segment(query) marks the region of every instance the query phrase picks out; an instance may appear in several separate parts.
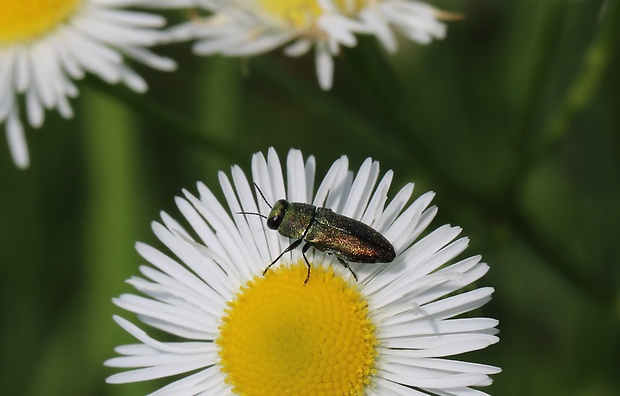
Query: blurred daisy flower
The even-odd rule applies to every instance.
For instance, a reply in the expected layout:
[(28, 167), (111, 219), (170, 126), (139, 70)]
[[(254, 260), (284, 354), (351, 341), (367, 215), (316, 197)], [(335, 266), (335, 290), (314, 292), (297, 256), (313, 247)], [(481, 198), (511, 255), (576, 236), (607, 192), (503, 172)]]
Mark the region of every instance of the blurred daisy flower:
[(68, 99), (78, 96), (78, 90), (73, 81), (84, 77), (86, 71), (111, 84), (122, 82), (136, 92), (145, 92), (147, 88), (145, 81), (125, 63), (125, 56), (159, 70), (173, 70), (177, 66), (171, 59), (158, 56), (146, 49), (163, 41), (168, 35), (161, 30), (167, 21), (161, 16), (144, 12), (125, 10), (124, 7), (182, 7), (192, 4), (189, 0), (65, 0), (0, 0), (0, 101), (0, 125), (4, 123), (9, 146), (14, 163), (21, 168), (29, 166), (29, 155), (20, 114), (20, 95), (24, 97), (26, 117), (31, 127), (38, 128), (44, 124), (45, 110), (55, 109), (65, 118), (70, 118), (74, 115)]
[(288, 56), (301, 56), (314, 48), (318, 80), (322, 89), (330, 90), (333, 78), (333, 57), (339, 54), (341, 46), (355, 47), (357, 34), (375, 35), (389, 52), (394, 52), (397, 48), (396, 31), (411, 40), (423, 44), (429, 44), (434, 38), (440, 39), (445, 36), (446, 27), (440, 20), (453, 18), (457, 15), (441, 11), (424, 2), (405, 0), (299, 0), (289, 1), (267, 0), (197, 0), (196, 4), (210, 13), (209, 17), (191, 22), (178, 29), (177, 33), (181, 38), (194, 37), (198, 39), (193, 51), (201, 55), (219, 54), (233, 56), (250, 56), (266, 52), (286, 44), (284, 51)]
[[(173, 381), (152, 395), (183, 395), (284, 395), (485, 395), (472, 387), (487, 386), (499, 368), (448, 358), (497, 343), (497, 320), (479, 317), (467, 318), (462, 315), (489, 302), (493, 289), (486, 287), (457, 291), (481, 278), (489, 269), (479, 256), (457, 259), (467, 246), (468, 238), (458, 238), (461, 228), (445, 225), (429, 232), (424, 232), (436, 213), (430, 191), (411, 202), (413, 184), (405, 185), (388, 204), (387, 193), (393, 177), (391, 170), (380, 178), (379, 163), (366, 159), (356, 174), (349, 169), (347, 156), (336, 161), (315, 190), (315, 160), (293, 149), (288, 155), (285, 174), (273, 148), (265, 158), (260, 152), (253, 156), (250, 181), (236, 165), (231, 170), (232, 179), (220, 172), (219, 178), (226, 202), (224, 207), (206, 185), (198, 183), (198, 197), (186, 191), (176, 202), (189, 229), (162, 212), (162, 223), (153, 223), (153, 232), (172, 254), (138, 242), (137, 250), (150, 265), (140, 266), (141, 275), (127, 281), (144, 295), (125, 294), (114, 300), (119, 307), (136, 314), (142, 323), (171, 335), (175, 341), (159, 341), (125, 318), (114, 318), (139, 343), (121, 346), (115, 350), (122, 356), (109, 359), (105, 365), (129, 370), (109, 376), (108, 383), (129, 383), (176, 375)], [(398, 256), (389, 264), (350, 264), (359, 281), (332, 256), (311, 248), (307, 253), (312, 269), (309, 281), (305, 286), (306, 268), (300, 248), (285, 254), (263, 277), (264, 268), (292, 242), (267, 227), (263, 218), (238, 212), (269, 213), (269, 207), (254, 191), (251, 180), (259, 186), (269, 203), (281, 198), (328, 207), (341, 214), (369, 224), (392, 242)]]

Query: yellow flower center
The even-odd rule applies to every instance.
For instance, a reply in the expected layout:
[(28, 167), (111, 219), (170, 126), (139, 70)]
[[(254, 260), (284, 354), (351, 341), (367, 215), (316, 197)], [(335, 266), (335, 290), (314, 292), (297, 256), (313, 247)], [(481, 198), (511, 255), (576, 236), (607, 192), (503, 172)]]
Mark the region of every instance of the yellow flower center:
[[(286, 23), (298, 28), (305, 28), (313, 25), (316, 18), (323, 14), (324, 10), (320, 6), (317, 0), (257, 0), (263, 9), (272, 15), (282, 20)], [(341, 13), (348, 15), (354, 14), (357, 10), (358, 12), (368, 0), (335, 0), (334, 4)]]
[(0, 0), (0, 45), (6, 45), (11, 43), (29, 41), (38, 37), (53, 29), (68, 19), (76, 10), (83, 0)]
[(362, 395), (374, 372), (377, 341), (374, 334), (375, 327), (369, 318), (367, 304), (354, 285), (350, 285), (330, 268), (314, 265), (307, 285), (303, 285), (306, 275), (306, 264), (302, 261), (289, 267), (281, 266), (251, 280), (238, 292), (235, 300), (228, 303), (217, 341), (221, 363), (221, 369), (236, 394), (245, 396), (302, 395), (322, 395), (329, 396)]

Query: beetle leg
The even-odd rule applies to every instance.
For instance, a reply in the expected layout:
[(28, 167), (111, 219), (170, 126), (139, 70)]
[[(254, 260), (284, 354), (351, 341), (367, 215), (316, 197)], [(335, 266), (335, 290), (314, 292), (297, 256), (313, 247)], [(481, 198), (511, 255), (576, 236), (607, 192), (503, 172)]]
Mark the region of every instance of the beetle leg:
[(312, 245), (310, 242), (308, 242), (303, 246), (302, 251), (302, 255), (306, 263), (307, 267), (307, 276), (304, 282), (304, 287), (307, 283), (309, 279), (311, 267), (309, 262), (305, 254), (307, 251)]
[[(302, 239), (300, 239), (295, 241), (288, 246), (283, 252), (279, 254), (279, 256), (268, 265), (263, 272), (264, 276), (268, 270), (286, 253), (298, 247), (302, 241)], [(305, 259), (305, 254), (304, 257)]]
[(358, 279), (356, 275), (351, 268), (347, 262), (339, 257), (337, 257), (338, 261), (346, 268), (350, 271), (356, 281), (358, 281)]

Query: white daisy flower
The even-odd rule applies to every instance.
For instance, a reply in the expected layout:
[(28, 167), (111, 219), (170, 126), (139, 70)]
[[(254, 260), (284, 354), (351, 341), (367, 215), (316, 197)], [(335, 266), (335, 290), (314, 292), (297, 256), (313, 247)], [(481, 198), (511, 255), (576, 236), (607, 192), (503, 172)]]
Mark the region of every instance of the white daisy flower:
[(55, 109), (65, 118), (72, 118), (73, 112), (68, 99), (78, 96), (78, 90), (72, 80), (82, 79), (87, 71), (111, 84), (121, 82), (137, 92), (144, 92), (147, 88), (145, 81), (125, 63), (124, 56), (160, 70), (172, 70), (177, 66), (171, 59), (158, 56), (146, 49), (168, 38), (168, 34), (160, 30), (166, 22), (163, 17), (150, 13), (124, 10), (123, 7), (182, 7), (192, 4), (189, 0), (93, 0), (27, 0), (13, 1), (5, 0), (1, 2), (0, 23), (0, 125), (4, 123), (12, 157), (17, 167), (26, 168), (29, 164), (29, 156), (19, 109), (20, 105), (19, 96), (23, 95), (28, 123), (36, 129), (43, 125), (45, 110)]
[(388, 50), (394, 52), (397, 47), (394, 31), (400, 32), (408, 39), (423, 44), (429, 43), (433, 38), (440, 39), (445, 36), (445, 26), (440, 20), (456, 16), (439, 10), (423, 2), (407, 0), (305, 0), (285, 1), (263, 0), (196, 0), (197, 4), (212, 14), (207, 19), (191, 22), (176, 30), (176, 34), (183, 39), (195, 36), (199, 40), (194, 47), (195, 53), (203, 55), (219, 54), (231, 56), (250, 56), (266, 52), (288, 43), (284, 51), (288, 56), (301, 56), (314, 47), (318, 80), (322, 89), (330, 90), (333, 78), (333, 57), (339, 54), (341, 46), (354, 47), (357, 42), (355, 34), (374, 34)]
[[(137, 250), (150, 265), (140, 266), (142, 277), (133, 277), (127, 281), (146, 296), (125, 294), (114, 300), (119, 307), (137, 314), (142, 323), (172, 335), (174, 341), (158, 341), (127, 319), (114, 318), (139, 343), (116, 348), (121, 356), (106, 361), (106, 365), (130, 370), (109, 376), (108, 383), (127, 383), (185, 374), (152, 394), (157, 395), (312, 395), (485, 395), (472, 387), (487, 386), (499, 368), (448, 358), (497, 343), (496, 319), (475, 317), (467, 318), (462, 315), (482, 306), (491, 299), (492, 287), (475, 288), (460, 294), (456, 291), (480, 279), (489, 269), (479, 256), (457, 259), (467, 246), (468, 238), (458, 238), (461, 228), (445, 225), (429, 232), (424, 232), (438, 210), (430, 204), (434, 194), (429, 191), (410, 203), (414, 184), (404, 186), (389, 203), (387, 195), (393, 176), (391, 170), (381, 177), (378, 162), (367, 159), (355, 175), (344, 156), (335, 162), (315, 191), (315, 160), (293, 149), (288, 155), (285, 175), (275, 151), (270, 149), (266, 159), (260, 152), (253, 156), (251, 180), (236, 165), (232, 169), (232, 179), (220, 172), (219, 180), (226, 199), (225, 208), (206, 185), (198, 183), (198, 197), (186, 191), (176, 202), (189, 229), (162, 212), (162, 223), (153, 223), (154, 232), (172, 254), (138, 242)], [(292, 243), (267, 226), (264, 218), (239, 212), (266, 214), (271, 210), (250, 183), (255, 181), (270, 204), (280, 199), (331, 208), (335, 212), (370, 225), (393, 243), (397, 256), (390, 264), (350, 264), (358, 280), (332, 256), (311, 248), (306, 254), (312, 268), (306, 285), (307, 268), (300, 248), (286, 253), (263, 275), (266, 266)]]

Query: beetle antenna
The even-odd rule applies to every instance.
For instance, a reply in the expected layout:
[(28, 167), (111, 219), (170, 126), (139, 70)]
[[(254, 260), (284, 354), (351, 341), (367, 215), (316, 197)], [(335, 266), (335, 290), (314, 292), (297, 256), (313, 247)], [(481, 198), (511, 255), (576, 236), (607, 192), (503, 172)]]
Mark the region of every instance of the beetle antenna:
[(257, 182), (253, 182), (254, 185), (262, 198), (267, 205), (271, 208), (272, 208), (272, 206), (267, 200), (261, 190), (256, 183)]
[(236, 214), (251, 215), (256, 215), (266, 219), (268, 219), (268, 217), (262, 214), (254, 212), (246, 212), (240, 211), (242, 212), (236, 212)]

